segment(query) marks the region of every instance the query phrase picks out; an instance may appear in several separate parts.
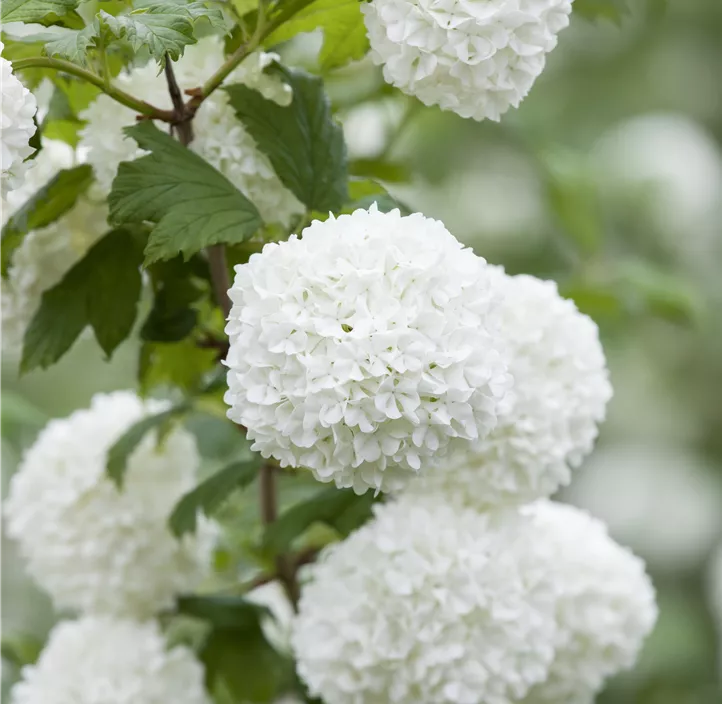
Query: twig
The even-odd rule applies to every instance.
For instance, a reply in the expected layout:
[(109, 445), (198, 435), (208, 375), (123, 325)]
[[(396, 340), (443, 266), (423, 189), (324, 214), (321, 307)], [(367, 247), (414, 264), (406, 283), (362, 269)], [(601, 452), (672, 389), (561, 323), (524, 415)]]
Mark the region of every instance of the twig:
[(231, 286), (225, 250), (225, 246), (221, 244), (217, 244), (207, 248), (207, 253), (214, 295), (217, 303), (223, 312), (225, 318), (227, 319), (231, 308), (231, 302), (228, 293)]
[(164, 69), (169, 92), (174, 109), (175, 118), (173, 125), (177, 131), (179, 141), (185, 146), (188, 146), (193, 140), (192, 117), (194, 116), (187, 113), (182, 94), (177, 82), (170, 57), (166, 55), (166, 60)]

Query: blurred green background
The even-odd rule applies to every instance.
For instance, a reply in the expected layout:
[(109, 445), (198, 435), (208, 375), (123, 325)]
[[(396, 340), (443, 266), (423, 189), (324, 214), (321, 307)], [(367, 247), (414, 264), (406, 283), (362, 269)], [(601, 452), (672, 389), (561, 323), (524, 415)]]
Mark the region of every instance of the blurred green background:
[[(415, 210), (442, 220), (455, 235), (493, 263), (504, 264), (511, 273), (524, 272), (558, 280), (561, 290), (599, 322), (616, 392), (595, 453), (560, 497), (586, 507), (609, 523), (613, 534), (647, 560), (658, 591), (661, 617), (635, 671), (612, 682), (599, 699), (600, 704), (712, 704), (722, 702), (719, 636), (722, 630), (722, 603), (715, 610), (710, 595), (711, 556), (722, 544), (722, 145), (722, 0), (629, 0), (632, 11), (618, 27), (609, 21), (593, 24), (575, 15), (529, 98), (499, 124), (472, 122), (405, 100), (384, 86), (377, 70), (365, 61), (327, 77), (327, 85), (344, 125), (355, 173), (381, 178), (392, 193)], [(93, 341), (85, 339), (54, 368), (18, 379), (16, 359), (4, 359), (2, 373), (2, 462), (4, 490), (22, 452), (48, 417), (61, 416), (87, 404), (93, 392), (133, 386), (137, 349), (128, 341), (108, 365)], [(55, 618), (47, 601), (27, 580), (11, 543), (2, 541), (2, 608), (4, 633), (44, 636)], [(283, 48), (287, 61), (312, 64), (316, 40), (308, 37)]]

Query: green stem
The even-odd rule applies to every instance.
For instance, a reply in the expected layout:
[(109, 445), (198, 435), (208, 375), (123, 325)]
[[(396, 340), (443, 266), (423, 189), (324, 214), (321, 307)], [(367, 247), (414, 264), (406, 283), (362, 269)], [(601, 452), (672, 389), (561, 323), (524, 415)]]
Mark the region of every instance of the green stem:
[(259, 4), (258, 21), (255, 32), (248, 42), (241, 45), (226, 61), (204, 84), (201, 90), (200, 102), (206, 98), (219, 87), (227, 77), (241, 62), (261, 45), (263, 41), (279, 27), (312, 2), (314, 0), (296, 0), (291, 2), (274, 18), (267, 22), (263, 11), (264, 3)]
[(109, 83), (107, 85), (104, 78), (73, 63), (65, 60), (45, 57), (30, 57), (13, 62), (13, 69), (18, 70), (37, 68), (48, 68), (72, 75), (84, 80), (98, 88), (110, 97), (121, 104), (151, 118), (168, 122), (172, 122), (174, 118), (173, 111), (162, 110), (136, 98)]

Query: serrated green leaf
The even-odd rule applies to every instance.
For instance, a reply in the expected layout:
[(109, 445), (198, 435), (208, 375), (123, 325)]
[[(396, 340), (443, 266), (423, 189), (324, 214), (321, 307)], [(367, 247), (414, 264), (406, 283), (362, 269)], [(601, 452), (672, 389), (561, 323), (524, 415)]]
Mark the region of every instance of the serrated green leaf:
[(627, 0), (575, 0), (573, 7), (574, 13), (590, 20), (595, 20), (606, 19), (618, 24), (620, 24), (624, 16), (629, 13), (629, 9)]
[(188, 404), (183, 403), (157, 414), (145, 417), (130, 427), (113, 445), (109, 450), (107, 454), (106, 471), (110, 479), (114, 481), (117, 486), (121, 487), (129, 458), (147, 434), (154, 429), (158, 429), (187, 412), (189, 408)]
[(50, 16), (60, 17), (74, 10), (79, 4), (80, 0), (3, 0), (0, 4), (0, 19), (5, 23), (13, 22), (36, 23), (45, 24)]
[(136, 315), (141, 288), (140, 266), (141, 252), (131, 231), (121, 228), (110, 232), (94, 245), (79, 262), (72, 267), (58, 284), (44, 292), (38, 309), (25, 333), (21, 365), (21, 371), (26, 372), (36, 368), (47, 368), (63, 356), (86, 326), (90, 324), (101, 347), (109, 358), (118, 345), (130, 334)]
[(1, 236), (2, 246), (0, 257), (2, 275), (6, 276), (13, 253), (21, 243), (28, 232), (49, 225), (71, 209), (79, 196), (85, 192), (92, 182), (92, 168), (87, 164), (61, 171), (39, 190), (22, 206), (14, 213), (3, 228)]
[(324, 91), (322, 80), (300, 71), (278, 67), (278, 70), (294, 92), (291, 105), (284, 107), (265, 99), (257, 92), (243, 85), (231, 85), (226, 88), (232, 107), (262, 151), (267, 154), (280, 179), (309, 210), (332, 211), (340, 209), (348, 199), (347, 186), (348, 170), (345, 144), (342, 129), (333, 119), (329, 101)]
[(181, 498), (172, 512), (169, 523), (172, 532), (178, 537), (188, 532), (195, 532), (198, 512), (201, 511), (208, 517), (212, 516), (234, 490), (243, 488), (248, 485), (256, 478), (260, 464), (260, 457), (247, 462), (236, 462), (222, 469), (201, 483), (194, 489)]
[(267, 46), (285, 41), (300, 33), (308, 32), (321, 28), (324, 34), (324, 40), (319, 57), (321, 69), (327, 70), (341, 66), (353, 60), (361, 59), (368, 51), (369, 45), (360, 2), (356, 0), (315, 0), (272, 33), (266, 41)]
[(263, 538), (263, 547), (275, 554), (287, 552), (294, 540), (304, 533), (313, 523), (322, 522), (338, 530), (341, 534), (346, 535), (367, 520), (372, 514), (373, 495), (369, 493), (359, 496), (350, 489), (342, 490), (332, 488), (324, 490), (307, 500), (293, 506), (282, 514), (277, 521), (267, 526)]
[(82, 66), (87, 65), (87, 54), (88, 48), (94, 45), (97, 37), (94, 25), (90, 25), (81, 30), (67, 30), (59, 38), (49, 42), (45, 45), (44, 52), (48, 57), (60, 57)]
[(263, 223), (255, 206), (222, 175), (199, 156), (159, 130), (149, 121), (125, 129), (126, 134), (134, 139), (142, 149), (149, 150), (151, 154), (130, 162), (121, 163), (109, 197), (110, 220), (118, 224), (148, 220), (158, 223), (151, 232), (145, 252), (147, 265), (159, 260), (168, 260), (182, 253), (186, 258), (212, 244), (241, 242), (253, 235)]

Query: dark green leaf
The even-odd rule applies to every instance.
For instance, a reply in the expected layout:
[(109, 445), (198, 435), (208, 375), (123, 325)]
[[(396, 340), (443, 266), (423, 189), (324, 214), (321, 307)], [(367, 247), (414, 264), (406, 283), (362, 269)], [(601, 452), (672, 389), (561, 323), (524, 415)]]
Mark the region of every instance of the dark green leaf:
[(124, 476), (128, 459), (144, 438), (151, 430), (160, 429), (186, 412), (189, 407), (185, 404), (180, 404), (158, 414), (145, 417), (129, 428), (113, 445), (109, 450), (107, 456), (106, 470), (109, 477), (115, 482), (118, 487), (122, 486)]
[(279, 694), (284, 681), (290, 674), (290, 663), (277, 652), (267, 641), (259, 624), (252, 627), (236, 630), (224, 628), (212, 631), (198, 656), (206, 668), (206, 678), (209, 689), (215, 696), (223, 697), (223, 693), (234, 702), (252, 702), (262, 704), (273, 702)]
[(241, 242), (256, 232), (262, 223), (256, 207), (232, 185), (226, 178), (196, 154), (156, 128), (151, 122), (144, 122), (124, 130), (144, 149), (152, 152), (148, 155), (130, 162), (121, 163), (109, 199), (111, 221), (118, 223), (136, 222), (147, 220), (157, 222), (149, 238), (145, 252), (146, 264), (175, 257), (180, 251), (186, 258), (212, 244)]
[(86, 253), (85, 257), (72, 267), (58, 284), (43, 293), (40, 305), (25, 334), (21, 370), (26, 372), (38, 367), (46, 368), (62, 357), (85, 327), (90, 324), (98, 342), (109, 358), (117, 347), (130, 333), (136, 316), (141, 287), (140, 265), (141, 254), (134, 235), (131, 231), (121, 228), (109, 232)]
[(192, 268), (184, 264), (180, 257), (164, 262), (158, 262), (150, 267), (154, 294), (153, 306), (141, 330), (141, 339), (152, 342), (176, 342), (186, 338), (194, 328), (198, 317), (198, 310), (192, 306), (203, 295), (203, 290), (194, 276)]
[(141, 390), (144, 394), (159, 386), (169, 386), (191, 392), (196, 392), (204, 378), (216, 366), (218, 354), (217, 350), (199, 347), (193, 339), (187, 338), (177, 343), (144, 343), (141, 348), (138, 374)]
[(330, 488), (322, 491), (308, 500), (293, 506), (281, 515), (278, 520), (267, 527), (263, 539), (263, 547), (277, 554), (287, 552), (294, 540), (301, 535), (313, 524), (317, 522), (325, 523), (339, 531), (342, 535), (346, 535), (362, 524), (371, 516), (374, 499), (370, 492), (358, 497), (350, 488), (342, 490)]
[(45, 46), (45, 52), (48, 57), (59, 57), (67, 59), (82, 66), (87, 63), (87, 54), (88, 48), (94, 45), (97, 36), (94, 25), (89, 25), (81, 30), (66, 30), (58, 39), (48, 42)]
[(6, 275), (14, 251), (21, 244), (27, 232), (47, 226), (62, 216), (72, 208), (80, 195), (84, 193), (92, 182), (92, 168), (85, 164), (66, 170), (62, 170), (37, 192), (21, 207), (13, 215), (2, 229), (2, 238), (1, 266), (2, 276)]
[(319, 57), (321, 68), (326, 70), (344, 65), (350, 61), (362, 58), (368, 50), (369, 44), (359, 0), (316, 0), (295, 15), (291, 20), (281, 25), (267, 40), (268, 46), (285, 41), (299, 33), (312, 31), (320, 27), (324, 34), (324, 41)]
[(215, 594), (217, 595), (187, 596), (179, 597), (177, 601), (177, 609), (179, 613), (207, 621), (216, 628), (236, 630), (253, 629), (260, 624), (262, 618), (271, 616), (267, 608), (250, 601), (240, 596)]
[(330, 104), (320, 79), (299, 71), (279, 67), (278, 70), (294, 91), (291, 105), (284, 107), (265, 99), (257, 92), (243, 85), (232, 85), (226, 89), (238, 117), (243, 122), (261, 150), (267, 154), (281, 180), (310, 210), (333, 211), (340, 209), (347, 200), (347, 158), (342, 129), (333, 119)]
[(356, 159), (350, 165), (350, 172), (353, 176), (362, 177), (370, 177), (393, 183), (399, 183), (408, 182), (411, 177), (408, 167), (402, 164), (394, 163), (378, 159)]
[(349, 183), (349, 188), (350, 204), (345, 211), (352, 211), (359, 208), (369, 209), (374, 203), (381, 212), (388, 212), (398, 208), (404, 216), (411, 213), (410, 209), (406, 206), (396, 200), (387, 192), (385, 188), (373, 180), (367, 179), (351, 179)]
[(0, 18), (5, 23), (13, 22), (36, 23), (45, 23), (50, 16), (60, 17), (73, 10), (78, 6), (80, 0), (2, 0), (0, 7)]
[(234, 463), (222, 469), (207, 479), (190, 492), (181, 498), (175, 507), (170, 518), (169, 524), (173, 533), (179, 537), (188, 532), (196, 531), (197, 515), (200, 510), (209, 517), (221, 506), (231, 492), (246, 486), (256, 478), (260, 462), (257, 458), (248, 462), (240, 462)]

